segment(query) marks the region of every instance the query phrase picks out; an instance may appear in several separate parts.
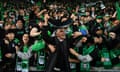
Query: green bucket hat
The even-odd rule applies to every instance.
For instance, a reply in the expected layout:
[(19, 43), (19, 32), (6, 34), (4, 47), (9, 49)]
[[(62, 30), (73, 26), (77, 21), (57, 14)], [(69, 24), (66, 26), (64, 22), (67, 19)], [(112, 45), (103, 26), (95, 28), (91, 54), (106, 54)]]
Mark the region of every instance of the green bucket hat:
[(96, 19), (103, 19), (103, 17), (101, 16), (97, 16)]

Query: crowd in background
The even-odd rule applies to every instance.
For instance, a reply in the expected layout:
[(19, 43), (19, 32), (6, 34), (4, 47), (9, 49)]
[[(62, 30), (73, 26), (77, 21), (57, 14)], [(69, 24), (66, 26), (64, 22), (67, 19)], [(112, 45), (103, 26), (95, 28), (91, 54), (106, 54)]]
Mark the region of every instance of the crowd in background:
[[(100, 67), (111, 68), (119, 64), (120, 64), (120, 0), (117, 1), (113, 3), (113, 2), (98, 1), (90, 2), (83, 2), (77, 3), (67, 2), (63, 3), (55, 1), (56, 2), (49, 2), (45, 0), (39, 2), (39, 1), (30, 0), (30, 4), (29, 1), (25, 3), (18, 3), (18, 5), (14, 2), (9, 3), (7, 2), (1, 2), (0, 5), (0, 67), (3, 72), (7, 70), (10, 72), (13, 72), (17, 67), (18, 62), (22, 62), (24, 60), (28, 60), (29, 64), (27, 65), (32, 66), (39, 67), (39, 65), (43, 66), (44, 67), (39, 69), (44, 70), (45, 70), (47, 65), (47, 61), (49, 64), (49, 56), (56, 51), (54, 49), (53, 47), (56, 47), (57, 43), (53, 43), (57, 41), (55, 40), (57, 39), (51, 40), (51, 38), (56, 36), (61, 37), (59, 38), (64, 39), (64, 32), (67, 38), (67, 41), (70, 42), (68, 46), (75, 50), (78, 54), (80, 54), (79, 56), (73, 53), (75, 51), (72, 51), (73, 55), (69, 54), (69, 62), (73, 64), (70, 65), (74, 66), (73, 63), (75, 63), (75, 68), (73, 72), (78, 72), (85, 68), (79, 63), (84, 63), (84, 61), (88, 63), (90, 63), (90, 68), (93, 67)], [(43, 65), (42, 61), (38, 61), (42, 59), (38, 59), (40, 55), (45, 56), (44, 60), (46, 61)], [(58, 59), (62, 61), (62, 55), (58, 55)], [(80, 57), (81, 54), (85, 57)], [(84, 58), (88, 60), (86, 60), (80, 59)], [(59, 62), (58, 65), (62, 65)], [(87, 49), (86, 51), (84, 50)]]

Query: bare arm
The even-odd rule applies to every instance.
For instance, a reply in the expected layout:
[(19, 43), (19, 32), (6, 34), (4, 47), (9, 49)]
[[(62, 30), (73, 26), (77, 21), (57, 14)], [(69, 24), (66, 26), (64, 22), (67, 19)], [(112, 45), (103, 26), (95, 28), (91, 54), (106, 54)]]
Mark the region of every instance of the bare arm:
[(115, 11), (112, 17), (113, 18), (115, 18), (117, 13), (116, 11)]
[(77, 58), (80, 54), (75, 51), (74, 49), (70, 48), (69, 50), (71, 54), (75, 55)]
[(36, 28), (32, 28), (32, 30), (30, 32), (30, 36), (33, 37), (37, 36), (41, 34), (41, 32), (36, 32), (39, 30)]
[(48, 10), (45, 9), (43, 10), (41, 10), (38, 14), (37, 12), (37, 17), (38, 17), (46, 11)]
[(48, 26), (48, 19), (51, 17), (47, 14), (45, 14), (44, 17), (45, 22), (44, 26)]
[(55, 47), (53, 45), (49, 44), (48, 43), (48, 47), (52, 53), (55, 52)]
[(80, 61), (76, 59), (69, 58), (69, 62), (79, 63)]

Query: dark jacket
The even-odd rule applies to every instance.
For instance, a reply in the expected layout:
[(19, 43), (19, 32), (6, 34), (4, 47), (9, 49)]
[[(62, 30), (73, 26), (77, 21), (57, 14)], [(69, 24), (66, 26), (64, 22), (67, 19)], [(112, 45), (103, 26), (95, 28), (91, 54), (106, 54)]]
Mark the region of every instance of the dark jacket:
[[(6, 44), (5, 43), (3, 39), (1, 46), (2, 54), (2, 59), (5, 64), (8, 63), (9, 63), (15, 66), (16, 60), (16, 52), (15, 45), (14, 41), (10, 41), (8, 45)], [(13, 56), (10, 58), (8, 58), (5, 56), (7, 53), (11, 53)]]
[(51, 53), (48, 59), (48, 63), (46, 67), (46, 72), (52, 72), (53, 68), (55, 67), (59, 68), (63, 71), (66, 72), (70, 72), (70, 67), (68, 59), (69, 55), (69, 50), (70, 46), (69, 45), (71, 44), (67, 43), (70, 41), (67, 39), (63, 40), (65, 41), (60, 42), (56, 37), (52, 37), (50, 41), (47, 41), (48, 43), (54, 45), (56, 49), (55, 53)]

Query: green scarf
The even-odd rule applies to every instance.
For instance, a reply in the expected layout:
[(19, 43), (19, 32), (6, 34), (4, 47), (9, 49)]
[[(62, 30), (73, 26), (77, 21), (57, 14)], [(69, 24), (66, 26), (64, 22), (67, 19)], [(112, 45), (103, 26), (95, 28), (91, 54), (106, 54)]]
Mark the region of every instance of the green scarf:
[(101, 57), (102, 57), (106, 59), (105, 63), (104, 61), (103, 64), (104, 68), (107, 69), (111, 68), (112, 64), (110, 60), (110, 55), (108, 50), (106, 49), (108, 48), (103, 48), (101, 54), (102, 52)]
[(115, 8), (116, 6), (117, 15), (117, 19), (120, 20), (120, 4), (117, 2), (116, 1)]
[[(80, 68), (81, 72), (90, 72), (90, 63), (88, 62), (85, 63), (83, 62), (80, 63)], [(85, 55), (89, 54), (95, 49), (95, 45), (90, 45), (92, 46), (87, 47), (89, 46), (85, 46), (83, 49), (83, 55)]]
[(83, 55), (85, 55), (89, 54), (95, 49), (95, 45), (91, 45), (90, 47), (89, 45), (89, 49), (86, 45), (83, 49)]
[(27, 52), (28, 51), (28, 47), (29, 46), (25, 45), (23, 47), (23, 52)]

